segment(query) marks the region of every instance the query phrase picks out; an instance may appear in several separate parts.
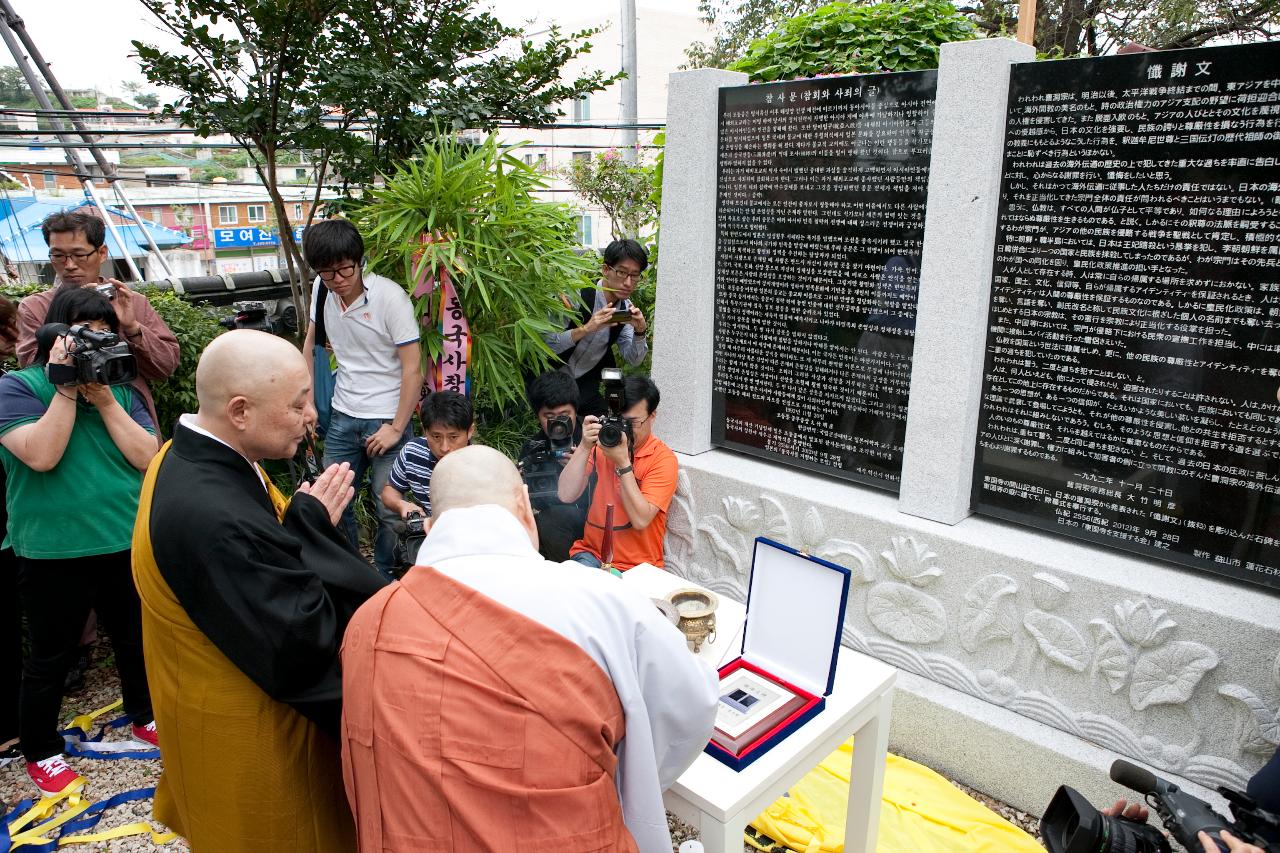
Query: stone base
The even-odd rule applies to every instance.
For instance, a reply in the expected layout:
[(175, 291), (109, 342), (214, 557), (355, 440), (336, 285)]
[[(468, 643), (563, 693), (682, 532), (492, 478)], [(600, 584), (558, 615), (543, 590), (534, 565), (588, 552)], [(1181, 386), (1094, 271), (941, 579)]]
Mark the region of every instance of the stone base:
[[(904, 671), (897, 681), (890, 738), (890, 750), (1032, 815), (1041, 815), (1060, 784), (1075, 788), (1099, 809), (1119, 799), (1138, 800), (1140, 796), (1109, 780), (1111, 762), (1123, 756), (976, 698)], [(1171, 774), (1164, 775), (1189, 792), (1209, 802), (1224, 815), (1230, 815), (1225, 800), (1214, 791)]]
[(894, 725), (894, 748), (1026, 811), (1040, 813), (1058, 784), (1072, 784), (1098, 804), (1122, 795), (1106, 774), (1116, 755), (1147, 766), (1160, 776), (1240, 789), (1275, 749), (1280, 691), (1280, 607), (1262, 590), (1016, 525), (971, 515), (953, 526), (905, 514), (892, 494), (714, 449), (698, 456), (681, 455), (680, 487), (668, 513), (667, 568), (741, 602), (746, 599), (753, 539), (762, 535), (851, 568), (853, 575), (843, 637), (845, 645), (889, 662), (905, 674)]

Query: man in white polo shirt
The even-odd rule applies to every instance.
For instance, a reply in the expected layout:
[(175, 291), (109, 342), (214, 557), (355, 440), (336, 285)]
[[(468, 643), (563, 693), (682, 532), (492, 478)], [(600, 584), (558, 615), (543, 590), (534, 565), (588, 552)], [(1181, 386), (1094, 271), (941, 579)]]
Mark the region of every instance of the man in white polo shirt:
[[(397, 535), (392, 526), (399, 516), (382, 505), (380, 495), (400, 449), (410, 437), (411, 416), (420, 394), (423, 377), (420, 360), (419, 331), (410, 297), (400, 285), (380, 275), (363, 275), (364, 243), (357, 229), (346, 219), (330, 219), (312, 225), (304, 234), (303, 249), (305, 258), (327, 290), (324, 307), (324, 328), (338, 365), (331, 420), (325, 436), (323, 465), (348, 462), (354, 471), (357, 488), (368, 470), (379, 521), (373, 556), (378, 570), (391, 577)], [(311, 353), (314, 344), (316, 307), (322, 289), (317, 282), (312, 293), (312, 324), (308, 327), (303, 353)], [(354, 546), (359, 542), (352, 504), (348, 504), (340, 525)]]

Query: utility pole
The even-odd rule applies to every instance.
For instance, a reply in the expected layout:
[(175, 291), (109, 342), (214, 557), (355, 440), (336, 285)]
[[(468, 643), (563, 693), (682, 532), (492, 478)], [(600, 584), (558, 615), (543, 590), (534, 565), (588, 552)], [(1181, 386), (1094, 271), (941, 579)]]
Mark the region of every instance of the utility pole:
[[(75, 113), (73, 105), (35, 44), (24, 24), (8, 0), (0, 0), (0, 10), (4, 17), (6, 42), (42, 109), (52, 110), (41, 83), (32, 75), (29, 62), (13, 39), (15, 33), (64, 110), (68, 113), (72, 125), (85, 143), (102, 173), (129, 214), (133, 218), (150, 249), (168, 276), (172, 276), (173, 272), (152, 236), (121, 186), (115, 168), (97, 147), (87, 127)], [(137, 280), (143, 279), (119, 234), (111, 221), (109, 213), (98, 198), (78, 153), (68, 149), (68, 160), (82, 177), (86, 191), (97, 206), (125, 256), (126, 263)], [(51, 116), (56, 128), (61, 126), (61, 120)], [(60, 141), (70, 141), (59, 132)]]
[(637, 158), (638, 133), (635, 126), (638, 122), (637, 42), (636, 33), (636, 7), (635, 0), (621, 0), (622, 70), (626, 76), (621, 82), (622, 112), (622, 124), (630, 126), (622, 130), (623, 154), (625, 162), (634, 164)]

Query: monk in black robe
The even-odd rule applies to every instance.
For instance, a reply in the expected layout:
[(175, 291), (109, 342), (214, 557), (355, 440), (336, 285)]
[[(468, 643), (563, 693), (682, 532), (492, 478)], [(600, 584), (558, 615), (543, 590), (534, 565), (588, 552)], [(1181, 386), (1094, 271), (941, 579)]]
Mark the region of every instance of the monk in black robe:
[(346, 624), (359, 605), (386, 583), (346, 542), (334, 525), (353, 493), (349, 466), (333, 466), (286, 501), (256, 463), (261, 459), (291, 457), (315, 417), (308, 374), (301, 354), (285, 340), (241, 329), (224, 334), (206, 348), (197, 371), (198, 415), (185, 415), (147, 472), (134, 537), (134, 575), (143, 605), (144, 646), (165, 770), (156, 791), (155, 815), (188, 839), (194, 851), (347, 851), (355, 848), (351, 818), (344, 797), (336, 733), (342, 705), (338, 651)]

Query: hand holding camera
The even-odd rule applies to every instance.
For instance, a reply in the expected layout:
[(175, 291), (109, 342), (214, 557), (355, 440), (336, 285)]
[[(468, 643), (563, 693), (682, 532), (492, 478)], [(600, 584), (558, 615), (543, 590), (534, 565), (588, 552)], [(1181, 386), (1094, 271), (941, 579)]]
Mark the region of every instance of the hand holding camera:
[(46, 374), (52, 384), (59, 385), (82, 385), (89, 384), (116, 385), (130, 382), (138, 376), (136, 360), (125, 343), (121, 342), (118, 335), (108, 331), (96, 331), (84, 325), (67, 326), (60, 323), (47, 323), (37, 331), (37, 340), (42, 343), (51, 339)]

